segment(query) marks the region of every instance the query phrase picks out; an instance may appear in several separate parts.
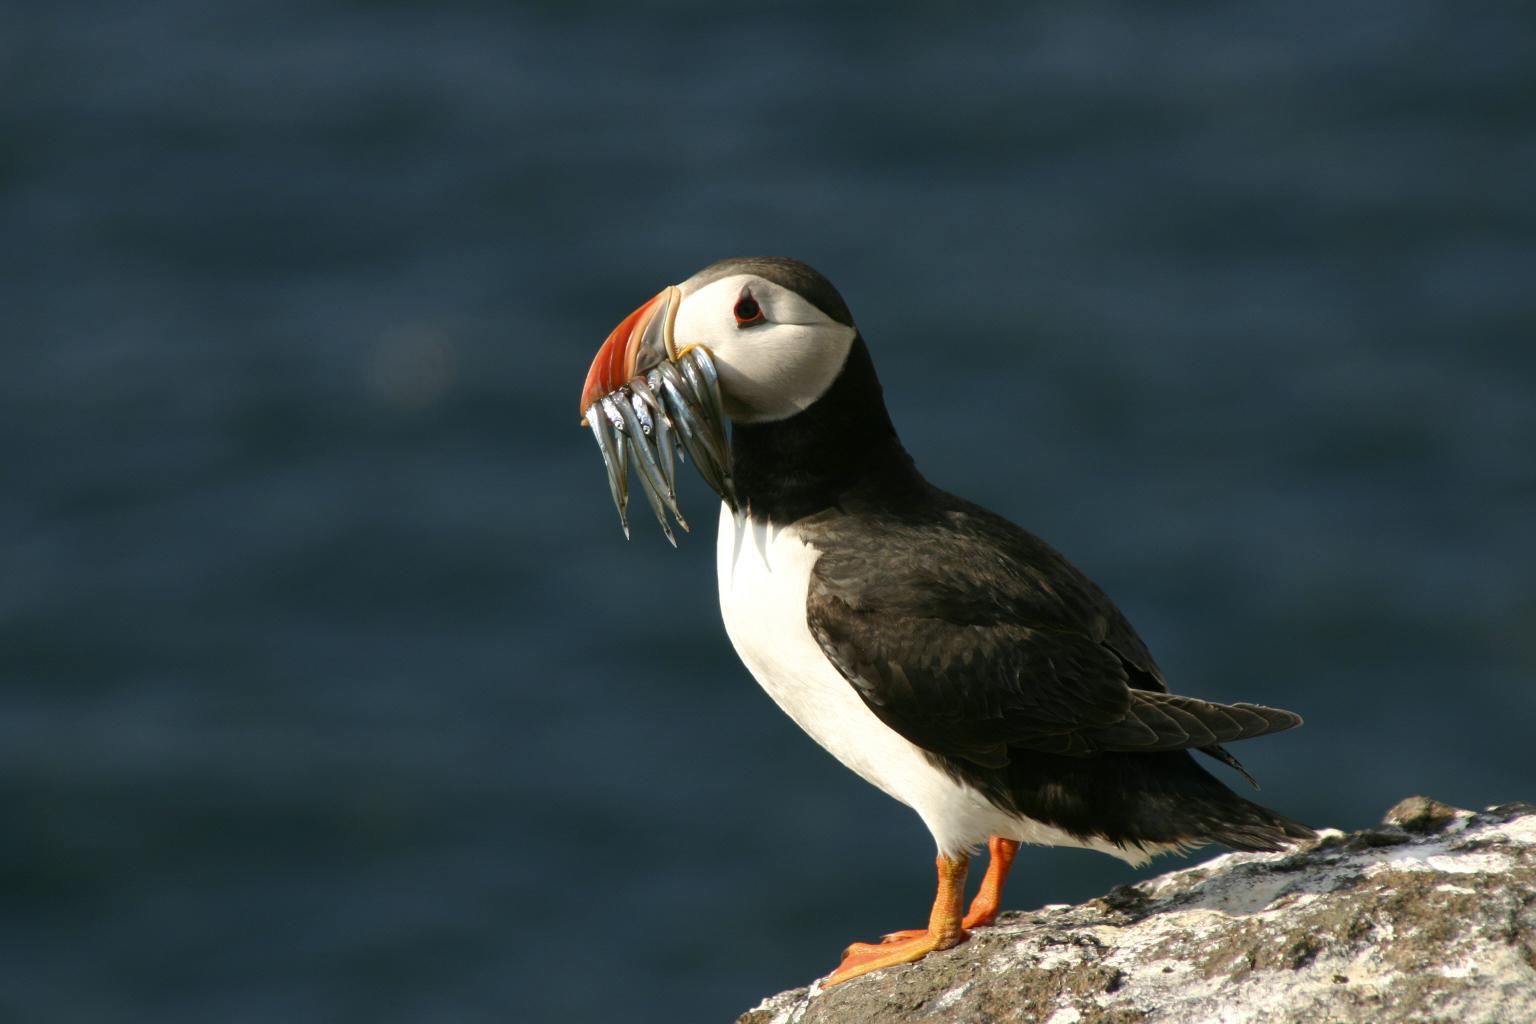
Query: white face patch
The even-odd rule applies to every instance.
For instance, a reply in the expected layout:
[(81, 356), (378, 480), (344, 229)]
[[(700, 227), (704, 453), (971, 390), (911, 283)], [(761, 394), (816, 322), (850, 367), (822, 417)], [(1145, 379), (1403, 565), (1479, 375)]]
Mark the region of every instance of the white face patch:
[[(674, 340), (679, 351), (698, 344), (709, 348), (719, 372), (726, 413), (737, 422), (752, 423), (783, 419), (804, 410), (822, 396), (840, 373), (856, 333), (854, 328), (838, 323), (792, 290), (752, 274), (739, 274), (716, 280), (694, 291), (688, 281), (679, 286), (683, 296), (674, 324)], [(761, 310), (763, 320), (746, 326), (738, 325), (735, 310), (746, 289)]]

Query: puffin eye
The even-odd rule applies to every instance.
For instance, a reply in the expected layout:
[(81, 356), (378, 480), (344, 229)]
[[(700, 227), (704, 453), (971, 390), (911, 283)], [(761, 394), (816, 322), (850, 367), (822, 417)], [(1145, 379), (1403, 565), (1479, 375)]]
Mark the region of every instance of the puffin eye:
[(748, 289), (744, 288), (734, 307), (733, 312), (738, 327), (744, 327), (764, 320), (764, 315), (759, 304)]

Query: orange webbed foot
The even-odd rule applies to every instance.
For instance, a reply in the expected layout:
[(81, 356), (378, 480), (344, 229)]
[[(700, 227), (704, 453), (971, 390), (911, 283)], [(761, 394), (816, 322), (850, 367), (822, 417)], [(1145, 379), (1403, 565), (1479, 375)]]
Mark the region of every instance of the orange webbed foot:
[(935, 951), (950, 948), (964, 941), (967, 935), (961, 924), (961, 903), (963, 899), (967, 859), (965, 854), (953, 859), (941, 853), (937, 859), (938, 887), (928, 926), (922, 931), (894, 933), (880, 943), (855, 943), (846, 948), (841, 964), (822, 984), (828, 987), (885, 967), (914, 962)]
[(909, 936), (875, 944), (869, 943), (855, 943), (849, 946), (840, 965), (822, 984), (825, 988), (879, 969), (917, 961), (934, 951), (950, 948), (963, 942), (968, 935), (963, 931), (933, 932), (926, 929), (900, 933)]
[[(880, 944), (890, 944), (907, 940), (926, 934), (926, 929), (904, 929), (885, 934), (880, 940)], [(869, 944), (855, 943), (844, 952), (845, 957), (856, 946), (864, 946)]]

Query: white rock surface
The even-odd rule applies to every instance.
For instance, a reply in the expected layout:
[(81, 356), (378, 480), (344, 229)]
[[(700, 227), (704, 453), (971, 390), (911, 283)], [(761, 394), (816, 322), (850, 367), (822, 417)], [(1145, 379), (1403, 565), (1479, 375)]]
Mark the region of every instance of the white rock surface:
[(912, 965), (881, 971), (823, 991), (817, 985), (782, 993), (743, 1015), (737, 1024), (888, 1024), (917, 1021), (1071, 1024), (1385, 1024), (1398, 1021), (1497, 1024), (1536, 1022), (1536, 806), (1504, 805), (1476, 814), (1415, 796), (1391, 809), (1383, 826), (1346, 835), (1333, 831), (1291, 854), (1228, 854), (1077, 905), (1004, 915), (960, 946)]

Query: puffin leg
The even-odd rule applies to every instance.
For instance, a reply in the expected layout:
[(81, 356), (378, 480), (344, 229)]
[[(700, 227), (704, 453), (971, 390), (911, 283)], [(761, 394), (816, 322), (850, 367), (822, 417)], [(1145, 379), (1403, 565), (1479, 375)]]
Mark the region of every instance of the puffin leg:
[[(1000, 908), (1002, 892), (1020, 842), (993, 835), (988, 842), (989, 864), (978, 891), (962, 923), (965, 930), (992, 924)], [(893, 932), (883, 937), (882, 942), (890, 944), (924, 934), (923, 930), (912, 929)]]
[(937, 891), (927, 928), (901, 940), (879, 944), (855, 943), (846, 948), (841, 964), (823, 983), (823, 987), (829, 987), (878, 969), (916, 961), (933, 951), (951, 948), (968, 937), (962, 923), (962, 908), (968, 859), (964, 853), (953, 859), (941, 853), (936, 859), (937, 875)]
[(993, 835), (988, 841), (989, 863), (980, 887), (963, 922), (963, 928), (968, 929), (992, 924), (999, 912), (1003, 890), (1020, 842)]

